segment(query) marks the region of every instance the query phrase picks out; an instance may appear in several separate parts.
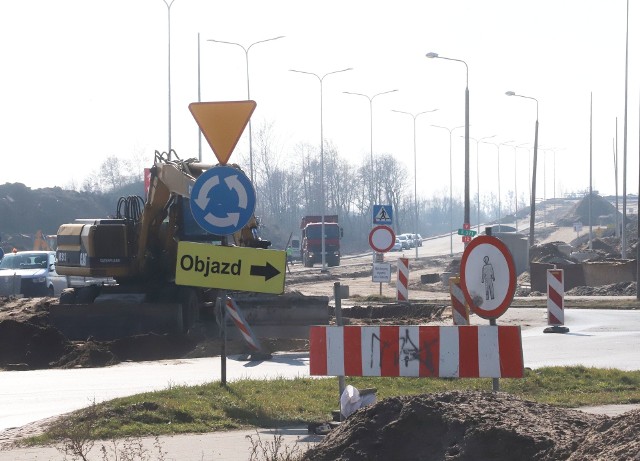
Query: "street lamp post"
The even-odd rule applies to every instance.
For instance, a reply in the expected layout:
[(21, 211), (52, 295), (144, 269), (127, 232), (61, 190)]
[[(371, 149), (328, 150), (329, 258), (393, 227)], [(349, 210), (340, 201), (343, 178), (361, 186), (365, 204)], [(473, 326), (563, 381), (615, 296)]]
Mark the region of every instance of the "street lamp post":
[[(439, 109), (432, 109), (434, 110), (425, 111), (415, 114), (403, 111), (395, 110), (391, 110), (395, 112), (408, 115), (413, 118), (413, 136), (414, 158), (414, 232), (417, 232), (418, 220), (417, 190), (417, 160), (416, 137), (416, 121), (417, 117), (423, 114), (434, 112)], [(418, 257), (418, 246), (416, 242), (415, 246), (416, 260)]]
[(528, 154), (528, 190), (530, 195), (529, 200), (531, 197), (531, 152), (529, 148), (523, 147), (524, 146), (525, 146), (530, 143), (523, 143), (516, 146), (515, 145), (516, 149), (521, 148), (523, 148), (527, 150)]
[(373, 101), (376, 97), (398, 91), (397, 89), (387, 91), (378, 93), (372, 96), (367, 95), (359, 93), (345, 91), (342, 93), (365, 97), (369, 100), (370, 124), (370, 152), (371, 168), (370, 199), (370, 206), (372, 207), (374, 203), (374, 197), (373, 188), (374, 184), (373, 178), (374, 172), (373, 149)]
[[(431, 52), (426, 54), (426, 57), (431, 58), (436, 58), (460, 62), (464, 64), (466, 69), (465, 107), (465, 159), (464, 168), (465, 172), (464, 201), (464, 224), (468, 226), (470, 221), (469, 172), (469, 95), (469, 72), (467, 63), (463, 60), (444, 57), (437, 54), (438, 53)], [(465, 243), (466, 248), (467, 243)]]
[(494, 145), (497, 149), (497, 166), (498, 188), (498, 227), (501, 232), (501, 219), (502, 221), (501, 214), (501, 191), (500, 168), (500, 146), (506, 145), (510, 145), (510, 143), (514, 141), (509, 141), (501, 143), (496, 143), (483, 141), (484, 143)]
[(168, 160), (171, 160), (172, 144), (172, 127), (171, 104), (171, 7), (174, 1), (175, 0), (163, 0), (167, 8), (168, 26), (168, 150), (167, 152)]
[[(450, 215), (450, 256), (454, 255), (453, 254), (453, 246), (452, 242), (453, 236), (453, 223), (452, 200), (452, 134), (454, 130), (465, 127), (464, 125), (455, 127), (451, 129), (447, 127), (435, 125), (431, 125), (432, 127), (444, 129), (449, 132), (449, 176), (450, 182), (449, 193), (450, 203), (449, 201)], [(465, 223), (469, 223), (466, 217), (465, 219)]]
[[(255, 42), (246, 47), (238, 43), (212, 39), (208, 39), (207, 41), (224, 44), (234, 45), (242, 48), (245, 54), (246, 74), (247, 100), (250, 100), (250, 91), (249, 68), (249, 52), (252, 47), (257, 44), (276, 40), (285, 37), (283, 36), (279, 36)], [(250, 177), (253, 184), (254, 181), (253, 157), (252, 152), (252, 129), (251, 120), (250, 118), (248, 123), (249, 133), (249, 150), (250, 172)]]
[(530, 99), (536, 102), (536, 119), (535, 123), (534, 146), (533, 171), (532, 173), (531, 184), (530, 226), (529, 245), (533, 246), (535, 242), (534, 232), (535, 220), (535, 207), (536, 185), (537, 158), (538, 144), (538, 130), (539, 124), (538, 120), (539, 110), (539, 104), (537, 99), (532, 97), (520, 95), (512, 91), (508, 91), (504, 94), (508, 96), (515, 96), (527, 99)]
[(480, 233), (480, 185), (479, 162), (479, 148), (478, 144), (483, 141), (487, 139), (493, 139), (496, 135), (491, 136), (485, 137), (479, 139), (471, 138), (470, 139), (476, 142), (476, 169), (477, 191), (477, 230), (478, 236)]
[(325, 228), (325, 198), (324, 175), (324, 147), (323, 124), (323, 81), (326, 76), (352, 70), (352, 68), (347, 68), (326, 73), (322, 77), (317, 74), (299, 70), (290, 69), (291, 72), (294, 72), (308, 75), (316, 77), (318, 79), (320, 86), (320, 142), (321, 164), (321, 207), (322, 211), (321, 213), (322, 221), (321, 226), (322, 240), (321, 244), (322, 258), (322, 272), (326, 271)]

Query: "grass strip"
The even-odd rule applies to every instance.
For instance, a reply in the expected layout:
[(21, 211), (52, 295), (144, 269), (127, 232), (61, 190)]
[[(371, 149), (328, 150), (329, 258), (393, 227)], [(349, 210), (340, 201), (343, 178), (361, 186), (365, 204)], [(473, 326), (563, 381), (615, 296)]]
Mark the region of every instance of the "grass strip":
[[(332, 411), (339, 408), (339, 392), (336, 378), (296, 378), (298, 379), (244, 380), (231, 382), (225, 388), (218, 382), (196, 386), (171, 386), (165, 390), (135, 395), (95, 404), (70, 414), (58, 421), (43, 435), (29, 439), (26, 444), (45, 444), (68, 437), (68, 430), (83, 431), (81, 436), (90, 439), (107, 439), (188, 433), (201, 433), (257, 427), (274, 428), (331, 420)], [(500, 390), (524, 399), (564, 407), (594, 406), (609, 404), (640, 403), (640, 371), (576, 367), (548, 367), (525, 371), (524, 379), (500, 379)], [(492, 390), (491, 379), (449, 379), (352, 377), (345, 381), (358, 389), (376, 388), (378, 400), (393, 396), (443, 392), (453, 390)]]

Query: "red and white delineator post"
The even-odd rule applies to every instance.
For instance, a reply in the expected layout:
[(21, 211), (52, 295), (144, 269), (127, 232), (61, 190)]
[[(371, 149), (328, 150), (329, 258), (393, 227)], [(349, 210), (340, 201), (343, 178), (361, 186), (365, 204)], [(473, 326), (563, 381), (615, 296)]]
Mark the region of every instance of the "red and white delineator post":
[(227, 296), (225, 306), (227, 314), (231, 317), (235, 325), (241, 333), (242, 336), (251, 349), (257, 351), (261, 351), (261, 346), (258, 339), (255, 335), (233, 298)]
[(397, 266), (397, 302), (408, 302), (408, 290), (409, 268), (409, 262), (408, 258), (399, 258)]
[(547, 269), (547, 318), (549, 327), (544, 330), (545, 333), (565, 333), (569, 331), (568, 327), (564, 327), (564, 271), (561, 269)]
[(452, 307), (453, 325), (470, 325), (469, 314), (469, 308), (460, 285), (460, 277), (450, 277), (449, 282), (450, 291)]

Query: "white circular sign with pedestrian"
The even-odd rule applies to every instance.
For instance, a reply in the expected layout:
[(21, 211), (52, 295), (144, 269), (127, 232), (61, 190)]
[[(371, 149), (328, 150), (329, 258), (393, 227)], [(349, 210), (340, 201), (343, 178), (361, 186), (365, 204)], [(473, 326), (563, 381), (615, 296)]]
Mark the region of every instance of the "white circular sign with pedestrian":
[(511, 303), (515, 294), (516, 278), (515, 266), (512, 255), (506, 245), (500, 240), (491, 236), (481, 236), (472, 240), (463, 253), (460, 269), (461, 287), (467, 302), (472, 312), (485, 319), (495, 319), (502, 315), (507, 309)]

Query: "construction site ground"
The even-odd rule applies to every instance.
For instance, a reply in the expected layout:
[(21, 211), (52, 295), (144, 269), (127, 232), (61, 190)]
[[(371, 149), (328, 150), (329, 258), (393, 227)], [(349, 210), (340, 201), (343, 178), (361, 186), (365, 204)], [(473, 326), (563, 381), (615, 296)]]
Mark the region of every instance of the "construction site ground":
[[(308, 460), (524, 460), (633, 460), (640, 456), (640, 410), (633, 410), (617, 416), (609, 416), (559, 408), (522, 400), (506, 394), (487, 392), (448, 392), (387, 399), (357, 411), (304, 456)], [(20, 369), (106, 366), (125, 360), (149, 360), (217, 355), (220, 350), (220, 341), (197, 332), (188, 335), (145, 335), (102, 342), (91, 340), (70, 342), (47, 323), (47, 306), (58, 301), (52, 298), (27, 299), (3, 298), (0, 302), (0, 369)], [(408, 324), (451, 323), (449, 289), (441, 280), (425, 284), (420, 276), (453, 272), (460, 260), (458, 256), (423, 258), (412, 262), (409, 286), (411, 303), (379, 302), (380, 293), (393, 301), (396, 293), (395, 282), (381, 284), (371, 282), (371, 265), (365, 256), (362, 262), (345, 260), (342, 266), (325, 273), (317, 269), (301, 270), (294, 266), (287, 276), (286, 289), (308, 295), (327, 295), (333, 308), (336, 283), (348, 287), (349, 296), (342, 300), (349, 323)], [(600, 287), (599, 296), (566, 296), (566, 307), (597, 308), (637, 308), (634, 284), (623, 289), (619, 286)], [(503, 323), (544, 325), (545, 318), (528, 316), (529, 307), (546, 307), (546, 296), (528, 296), (526, 276), (519, 278), (519, 290)], [(306, 339), (260, 338), (269, 351), (308, 350)], [(232, 341), (227, 346), (228, 355), (249, 352), (244, 342)], [(555, 241), (551, 233), (546, 240)]]

